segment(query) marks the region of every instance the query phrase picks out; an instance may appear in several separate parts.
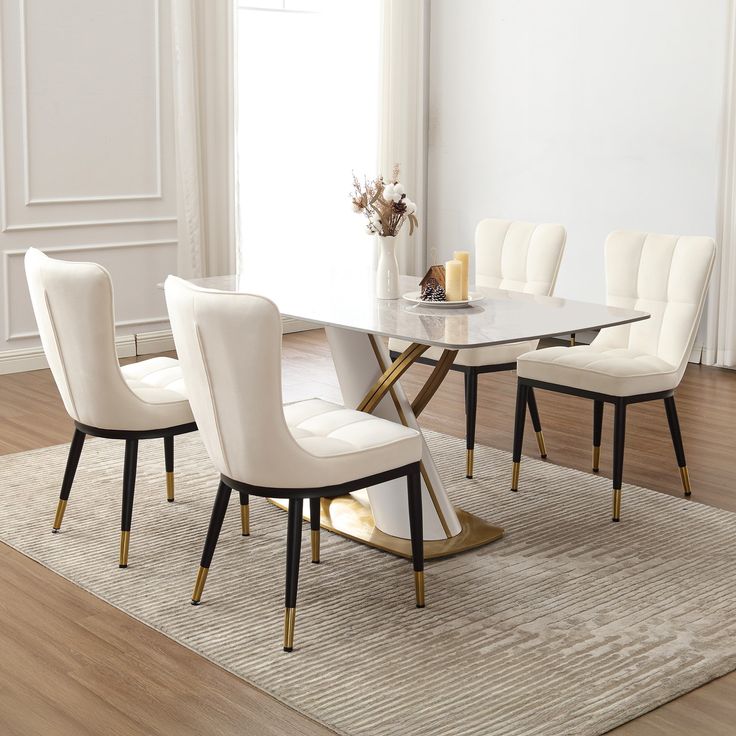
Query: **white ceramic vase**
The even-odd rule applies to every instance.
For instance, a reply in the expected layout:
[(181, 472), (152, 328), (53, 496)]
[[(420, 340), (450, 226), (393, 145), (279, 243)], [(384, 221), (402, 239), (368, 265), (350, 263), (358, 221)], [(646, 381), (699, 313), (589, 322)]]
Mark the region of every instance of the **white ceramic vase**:
[(376, 297), (380, 299), (396, 299), (400, 297), (399, 288), (399, 268), (396, 256), (396, 240), (395, 236), (379, 237), (379, 256), (376, 277)]

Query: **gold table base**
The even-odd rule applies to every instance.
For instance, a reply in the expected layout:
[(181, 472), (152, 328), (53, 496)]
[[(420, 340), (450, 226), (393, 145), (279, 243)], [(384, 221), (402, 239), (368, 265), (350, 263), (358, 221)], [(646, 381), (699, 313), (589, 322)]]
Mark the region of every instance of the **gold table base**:
[[(388, 535), (376, 528), (370, 508), (359, 500), (350, 495), (328, 499), (321, 499), (321, 513), (320, 526), (324, 529), (400, 557), (411, 559), (411, 540)], [(436, 559), (446, 557), (488, 544), (501, 538), (505, 531), (464, 510), (456, 509), (456, 513), (463, 529), (456, 535), (444, 540), (429, 540), (424, 542), (424, 559)], [(270, 503), (285, 510), (289, 506), (284, 500), (269, 498)], [(309, 520), (309, 513), (304, 513), (305, 520)]]

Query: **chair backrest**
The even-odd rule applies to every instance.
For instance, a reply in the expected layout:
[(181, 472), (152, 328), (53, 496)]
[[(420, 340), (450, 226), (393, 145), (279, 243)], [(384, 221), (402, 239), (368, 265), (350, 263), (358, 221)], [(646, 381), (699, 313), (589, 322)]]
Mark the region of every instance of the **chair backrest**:
[(107, 429), (116, 429), (137, 399), (126, 383), (121, 373), (116, 353), (112, 283), (108, 272), (96, 263), (64, 261), (50, 258), (32, 247), (25, 255), (25, 270), (33, 308), (44, 351), (65, 407), (72, 419), (89, 426)]
[(624, 348), (656, 356), (677, 368), (681, 378), (692, 350), (704, 304), (708, 283), (715, 259), (715, 243), (710, 237), (683, 237), (627, 231), (615, 231), (608, 236), (605, 247), (607, 290), (607, 301), (609, 305), (645, 311), (652, 315), (649, 319), (632, 324), (602, 329), (593, 344), (613, 348)]
[(165, 284), (166, 299), (178, 356), (194, 417), (209, 455), (219, 472), (234, 480), (266, 487), (287, 487), (293, 485), (303, 451), (296, 443), (286, 425), (282, 405), (281, 372), (281, 322), (279, 310), (271, 301), (261, 296), (202, 289), (170, 275)]
[(475, 235), (475, 281), (477, 285), (541, 295), (552, 295), (564, 251), (566, 236), (565, 228), (558, 224), (541, 224), (495, 219), (484, 219), (477, 224)]

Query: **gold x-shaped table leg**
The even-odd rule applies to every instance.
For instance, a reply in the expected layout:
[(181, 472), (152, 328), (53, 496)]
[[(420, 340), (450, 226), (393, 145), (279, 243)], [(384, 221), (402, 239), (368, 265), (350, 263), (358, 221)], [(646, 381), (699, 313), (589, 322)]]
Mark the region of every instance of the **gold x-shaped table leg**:
[[(362, 411), (373, 413), (384, 398), (389, 395), (400, 422), (406, 426), (417, 426), (412, 417), (421, 413), (438, 389), (454, 361), (456, 351), (446, 349), (412, 404), (399, 397), (400, 391), (397, 382), (409, 368), (428, 349), (425, 345), (412, 344), (391, 365), (385, 358), (385, 352), (375, 336), (367, 335), (381, 374), (357, 406)], [(384, 533), (376, 527), (370, 507), (351, 495), (321, 500), (321, 528), (403, 557), (411, 558), (411, 544), (408, 538), (397, 537)], [(450, 528), (428, 470), (422, 461), (421, 468), (424, 488), (445, 534), (445, 539), (424, 540), (425, 559), (441, 558), (475, 548), (501, 538), (504, 530), (460, 508), (453, 508), (461, 528), (458, 532)], [(270, 499), (276, 505), (284, 509), (284, 502), (278, 499)]]
[[(394, 389), (394, 385), (412, 364), (427, 350), (429, 346), (413, 343), (390, 365), (386, 367), (375, 337), (369, 334), (369, 339), (382, 374), (367, 393), (357, 408), (368, 413), (372, 413), (386, 394), (390, 394), (400, 420), (404, 426), (410, 426)], [(453, 350), (444, 350), (441, 357), (411, 406), (414, 415), (418, 416), (438, 389), (451, 366), (458, 351)], [(443, 513), (426, 469), (423, 462), (420, 465), (422, 477), (444, 532), (448, 538), (452, 536), (446, 519)]]
[[(385, 368), (379, 356), (374, 336), (370, 336), (371, 342), (383, 372), (356, 408), (361, 411), (372, 413), (381, 401), (414, 362), (427, 350), (429, 346), (416, 343), (412, 343), (408, 348), (401, 353), (391, 365)], [(441, 384), (453, 363), (458, 351), (445, 349), (429, 377), (412, 404), (412, 410), (416, 417), (423, 411)]]

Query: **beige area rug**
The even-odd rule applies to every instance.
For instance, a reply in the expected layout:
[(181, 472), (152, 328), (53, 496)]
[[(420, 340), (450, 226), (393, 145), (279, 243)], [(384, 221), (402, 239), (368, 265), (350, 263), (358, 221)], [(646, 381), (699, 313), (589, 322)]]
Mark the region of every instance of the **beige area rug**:
[(87, 440), (61, 535), (49, 533), (68, 448), (60, 446), (0, 458), (0, 538), (47, 567), (337, 731), (350, 736), (600, 734), (736, 667), (736, 515), (641, 488), (625, 487), (622, 523), (609, 522), (609, 480), (525, 458), (520, 493), (509, 492), (510, 457), (506, 452), (477, 447), (475, 480), (463, 478), (464, 442), (428, 432), (428, 438), (455, 503), (507, 528), (506, 538), (487, 547), (427, 565), (427, 609), (415, 610), (410, 563), (330, 534), (323, 534), (322, 565), (308, 565), (308, 534), (304, 538), (294, 653), (281, 652), (286, 515), (260, 498), (252, 501), (252, 537), (241, 538), (236, 493), (226, 520), (200, 608), (188, 604), (217, 482), (197, 435), (177, 438), (177, 503), (165, 503), (162, 441), (141, 444), (129, 569), (117, 569), (123, 442)]

